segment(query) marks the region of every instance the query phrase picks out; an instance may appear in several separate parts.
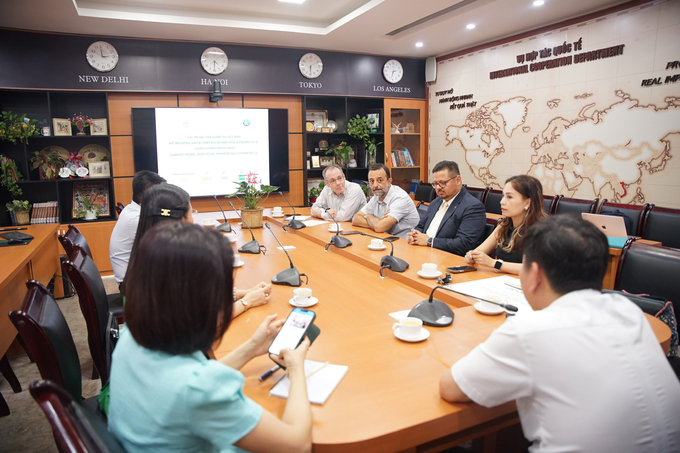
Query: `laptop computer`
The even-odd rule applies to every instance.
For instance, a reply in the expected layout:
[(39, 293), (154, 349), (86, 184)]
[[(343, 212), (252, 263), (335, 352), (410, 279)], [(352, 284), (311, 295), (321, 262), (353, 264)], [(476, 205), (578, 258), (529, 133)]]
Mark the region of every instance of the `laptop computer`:
[(587, 213), (582, 213), (582, 218), (587, 221), (593, 224), (607, 236), (608, 242), (610, 247), (619, 248), (623, 247), (629, 237), (626, 230), (624, 219), (619, 216), (615, 216)]

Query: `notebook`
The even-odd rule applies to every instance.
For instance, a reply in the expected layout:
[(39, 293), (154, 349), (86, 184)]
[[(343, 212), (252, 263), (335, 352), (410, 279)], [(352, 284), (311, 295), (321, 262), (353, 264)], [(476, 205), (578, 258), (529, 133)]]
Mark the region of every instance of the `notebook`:
[(622, 248), (625, 244), (629, 236), (628, 236), (623, 218), (619, 216), (613, 216), (597, 214), (582, 213), (582, 218), (593, 224), (606, 235), (610, 247), (618, 248)]

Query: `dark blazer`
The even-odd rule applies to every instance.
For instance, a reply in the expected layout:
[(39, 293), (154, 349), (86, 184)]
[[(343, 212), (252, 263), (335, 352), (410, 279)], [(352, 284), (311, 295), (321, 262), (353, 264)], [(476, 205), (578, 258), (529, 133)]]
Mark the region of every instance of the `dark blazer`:
[[(485, 207), (480, 201), (468, 193), (464, 186), (446, 212), (433, 241), (433, 247), (463, 256), (469, 251), (477, 247), (482, 241), (486, 220)], [(443, 201), (438, 197), (430, 203), (425, 218), (421, 220), (415, 229), (423, 233), (427, 230)]]

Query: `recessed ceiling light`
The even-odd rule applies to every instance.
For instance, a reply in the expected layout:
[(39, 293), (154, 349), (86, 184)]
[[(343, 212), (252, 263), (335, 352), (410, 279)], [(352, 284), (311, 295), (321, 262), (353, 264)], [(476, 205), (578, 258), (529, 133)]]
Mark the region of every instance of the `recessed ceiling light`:
[(415, 45), (415, 46), (421, 48), (419, 47), (423, 47), (423, 43), (421, 42), (417, 42)]
[(471, 23), (466, 26), (466, 28), (469, 30), (471, 30), (475, 28), (476, 26), (475, 24)]
[(304, 3), (305, 0), (277, 0), (280, 2), (291, 3), (300, 4)]
[(535, 0), (532, 5), (536, 7), (544, 5), (544, 0)]

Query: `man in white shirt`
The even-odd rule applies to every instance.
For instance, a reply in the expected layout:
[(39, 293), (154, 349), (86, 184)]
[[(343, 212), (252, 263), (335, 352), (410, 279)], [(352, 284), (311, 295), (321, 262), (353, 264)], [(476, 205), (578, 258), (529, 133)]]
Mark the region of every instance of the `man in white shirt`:
[(346, 180), (342, 168), (334, 164), (325, 168), (322, 173), (325, 182), (325, 186), (319, 195), (316, 201), (311, 208), (311, 216), (326, 220), (350, 221), (353, 217), (366, 203), (366, 197), (360, 185)]
[(367, 227), (379, 233), (385, 232), (398, 237), (406, 238), (408, 232), (418, 224), (420, 218), (414, 203), (408, 194), (400, 187), (391, 184), (390, 170), (383, 164), (374, 164), (369, 167), (369, 185), (374, 195), (366, 205), (353, 216), (352, 225)]
[(509, 319), (488, 338), (444, 373), (440, 381), (440, 393), (443, 399), (452, 402), (471, 401), (489, 408), (515, 399), (524, 434), (532, 444), (530, 452), (578, 451), (583, 452), (680, 452), (680, 384), (642, 311), (625, 297), (600, 292), (609, 257), (606, 237), (592, 224), (569, 214), (550, 217), (532, 226), (525, 235), (523, 265), (520, 276), (523, 291), (534, 312), (526, 312)]
[(140, 207), (143, 197), (144, 191), (153, 186), (167, 181), (154, 172), (144, 170), (136, 173), (133, 179), (132, 185), (133, 191), (132, 202), (123, 209), (115, 225), (111, 236), (109, 249), (110, 253), (110, 259), (116, 282), (120, 285), (125, 277), (132, 247), (135, 238), (140, 216)]

